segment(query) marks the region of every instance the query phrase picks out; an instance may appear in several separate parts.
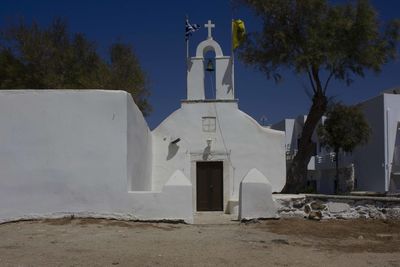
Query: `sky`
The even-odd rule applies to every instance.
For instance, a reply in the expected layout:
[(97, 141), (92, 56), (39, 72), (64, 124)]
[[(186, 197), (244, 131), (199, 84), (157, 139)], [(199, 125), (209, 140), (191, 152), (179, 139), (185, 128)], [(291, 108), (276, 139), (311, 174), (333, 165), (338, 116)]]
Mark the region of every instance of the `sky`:
[[(190, 56), (194, 55), (197, 44), (207, 37), (207, 29), (203, 26), (210, 19), (216, 26), (213, 30), (213, 38), (221, 45), (224, 55), (230, 55), (230, 23), (232, 18), (241, 19), (245, 22), (247, 32), (255, 31), (260, 28), (260, 22), (250, 11), (243, 8), (233, 10), (230, 0), (173, 0), (169, 1), (91, 0), (0, 0), (0, 27), (2, 28), (21, 17), (28, 23), (35, 19), (41, 26), (46, 26), (56, 17), (61, 17), (67, 20), (71, 32), (82, 32), (91, 40), (96, 42), (99, 52), (104, 56), (112, 42), (120, 41), (133, 45), (136, 54), (149, 79), (151, 94), (149, 101), (153, 108), (152, 112), (146, 119), (151, 129), (157, 127), (167, 116), (180, 107), (180, 101), (186, 98), (186, 47), (184, 39), (184, 29), (185, 15), (189, 16), (190, 22), (199, 24), (203, 27), (193, 35), (189, 42)], [(293, 118), (301, 114), (307, 114), (311, 101), (304, 88), (309, 85), (305, 77), (296, 75), (289, 70), (282, 72), (284, 80), (278, 84), (266, 78), (264, 74), (251, 67), (244, 65), (235, 57), (235, 94), (239, 101), (239, 108), (264, 124), (273, 124), (285, 118)], [(400, 60), (386, 64), (379, 75), (367, 71), (365, 78), (358, 78), (349, 86), (341, 82), (333, 81), (328, 90), (328, 95), (347, 104), (354, 104), (378, 95), (382, 90), (400, 86)], [(384, 0), (371, 1), (377, 10), (382, 21), (400, 17), (400, 1)], [(339, 0), (333, 2), (345, 2)]]

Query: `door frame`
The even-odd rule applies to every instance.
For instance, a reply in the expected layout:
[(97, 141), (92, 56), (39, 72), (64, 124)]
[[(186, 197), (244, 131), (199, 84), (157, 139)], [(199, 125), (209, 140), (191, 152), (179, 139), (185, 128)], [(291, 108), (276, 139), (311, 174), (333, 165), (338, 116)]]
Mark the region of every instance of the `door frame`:
[[(233, 178), (231, 174), (233, 173), (233, 169), (228, 158), (228, 153), (214, 153), (212, 161), (221, 161), (223, 165), (223, 212), (225, 213), (230, 211), (227, 208), (233, 190), (231, 190), (233, 183)], [(192, 206), (194, 211), (197, 212), (197, 169), (196, 165), (198, 161), (199, 162), (207, 161), (209, 160), (203, 160), (203, 153), (190, 153), (190, 178), (192, 185)]]
[[(198, 167), (202, 165), (206, 167), (208, 163), (210, 167), (213, 165), (216, 167), (215, 170), (220, 171), (222, 172), (220, 177), (219, 174), (216, 179), (221, 180), (216, 182), (218, 183), (221, 182), (221, 187), (218, 193), (215, 195), (218, 199), (218, 209), (220, 210), (205, 210), (199, 211), (197, 203), (196, 204), (196, 211), (198, 212), (209, 211), (223, 211), (224, 209), (224, 202), (223, 204), (224, 196), (224, 189), (223, 184), (224, 186), (223, 179), (224, 181), (223, 172), (223, 161), (197, 161), (196, 164), (196, 188), (199, 182), (198, 178), (199, 176)], [(196, 189), (196, 203), (198, 199), (198, 194), (199, 192), (197, 188)], [(204, 192), (202, 193), (210, 194), (210, 192)], [(213, 206), (214, 201), (213, 202), (212, 200), (213, 204), (210, 205)]]

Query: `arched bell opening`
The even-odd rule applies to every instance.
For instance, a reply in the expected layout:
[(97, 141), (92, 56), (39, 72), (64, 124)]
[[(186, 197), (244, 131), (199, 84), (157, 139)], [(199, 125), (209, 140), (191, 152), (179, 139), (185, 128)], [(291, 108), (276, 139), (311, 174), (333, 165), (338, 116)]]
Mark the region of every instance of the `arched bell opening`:
[(187, 81), (187, 100), (203, 100), (207, 99), (216, 100), (234, 100), (233, 75), (233, 68), (232, 61), (229, 56), (224, 56), (220, 46), (212, 37), (209, 31), (209, 37), (197, 46), (195, 57), (188, 58)]
[(204, 81), (205, 99), (216, 99), (216, 62), (215, 57), (216, 59), (216, 54), (214, 50), (210, 50), (204, 53)]

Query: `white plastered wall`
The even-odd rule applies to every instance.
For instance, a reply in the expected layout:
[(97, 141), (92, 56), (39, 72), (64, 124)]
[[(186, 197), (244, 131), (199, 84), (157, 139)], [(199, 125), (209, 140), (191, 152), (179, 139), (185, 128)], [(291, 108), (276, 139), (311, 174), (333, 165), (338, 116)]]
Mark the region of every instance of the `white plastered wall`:
[(187, 60), (187, 99), (201, 100), (205, 99), (204, 82), (204, 61), (203, 57), (193, 57)]
[(357, 147), (353, 152), (354, 158), (355, 176), (357, 180), (357, 190), (382, 192), (386, 191), (385, 178), (385, 115), (383, 94), (360, 104), (363, 113), (371, 129), (371, 134), (368, 143), (362, 146)]
[(272, 197), (271, 185), (266, 177), (256, 169), (251, 169), (241, 182), (240, 184), (239, 211), (239, 219), (243, 220), (247, 220), (257, 218), (279, 218), (276, 207), (276, 203)]
[[(397, 141), (397, 146), (400, 140), (396, 140), (398, 137), (398, 133), (400, 129), (398, 129), (400, 122), (400, 95), (394, 94), (383, 94), (384, 99), (385, 115), (385, 160), (387, 169), (386, 170), (385, 177), (386, 191), (398, 192), (400, 189), (398, 182), (396, 186), (393, 182), (391, 189), (390, 187), (391, 183), (390, 179), (395, 177), (392, 177), (393, 167), (395, 167), (394, 173), (398, 173), (398, 166), (399, 162), (396, 162), (395, 155), (395, 151), (396, 143)], [(397, 150), (396, 154), (398, 154)]]
[(215, 51), (215, 89), (216, 99), (230, 100), (234, 100), (234, 82), (233, 63), (231, 57), (227, 56), (224, 56), (220, 46), (212, 37), (201, 42), (197, 47), (196, 52), (196, 56), (192, 57), (187, 60), (187, 100), (204, 100), (205, 98), (204, 85), (205, 69), (204, 55), (209, 51)]
[(151, 179), (152, 161), (152, 139), (151, 132), (142, 114), (130, 95), (128, 95), (127, 100), (127, 168), (129, 185), (128, 186), (129, 190), (136, 191), (148, 191), (152, 189)]
[(176, 179), (170, 175), (166, 179), (172, 181), (157, 192), (134, 192), (129, 190), (144, 190), (151, 189), (151, 134), (140, 112), (129, 94), (123, 91), (80, 90), (9, 90), (0, 92), (0, 222), (26, 218), (57, 217), (69, 214), (80, 216), (125, 218), (130, 219), (181, 219), (191, 222), (193, 218), (193, 213), (189, 204), (182, 208), (180, 203), (190, 202), (192, 189), (190, 184), (180, 176)]
[(230, 57), (224, 56), (226, 57), (218, 57), (214, 60), (216, 60), (216, 99), (234, 99), (233, 73), (233, 65), (232, 60)]
[[(176, 170), (181, 170), (186, 177), (190, 177), (194, 192), (193, 197), (195, 202), (195, 193), (196, 177), (195, 162), (204, 160), (213, 161), (224, 161), (224, 209), (229, 200), (238, 200), (240, 182), (250, 169), (256, 168), (268, 178), (272, 186), (272, 191), (280, 192), (286, 182), (285, 161), (285, 137), (283, 132), (269, 129), (262, 127), (249, 116), (238, 109), (236, 102), (224, 102), (212, 101), (199, 103), (183, 102), (181, 108), (173, 113), (156, 128), (153, 132), (153, 189), (160, 190), (168, 177)], [(202, 117), (217, 117), (216, 132), (204, 132), (202, 128)], [(208, 158), (203, 158), (207, 145), (207, 139), (212, 140), (210, 154)], [(171, 140), (181, 139), (177, 144), (172, 145)]]

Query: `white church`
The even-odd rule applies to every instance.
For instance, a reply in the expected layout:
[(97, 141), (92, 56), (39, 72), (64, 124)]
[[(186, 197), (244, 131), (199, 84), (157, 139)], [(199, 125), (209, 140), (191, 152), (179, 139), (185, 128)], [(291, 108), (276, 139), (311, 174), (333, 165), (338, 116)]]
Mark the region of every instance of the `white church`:
[[(277, 216), (271, 192), (280, 192), (286, 182), (285, 141), (284, 132), (262, 127), (251, 117), (238, 109), (238, 101), (235, 97), (233, 58), (223, 54), (221, 47), (212, 37), (213, 24), (208, 21), (208, 37), (198, 45), (194, 56), (187, 59), (187, 99), (181, 101), (181, 107), (169, 116), (154, 130), (150, 131), (141, 113), (129, 94), (123, 91), (91, 90), (0, 90), (0, 194), (0, 222), (32, 218), (52, 218), (71, 215), (85, 217), (98, 217), (143, 220), (181, 220), (191, 223), (196, 212), (211, 211), (237, 214), (239, 219), (272, 218)], [(214, 88), (215, 99), (205, 98), (205, 75), (207, 71), (215, 71)], [(211, 51), (215, 53), (214, 65), (211, 70), (205, 55)]]

